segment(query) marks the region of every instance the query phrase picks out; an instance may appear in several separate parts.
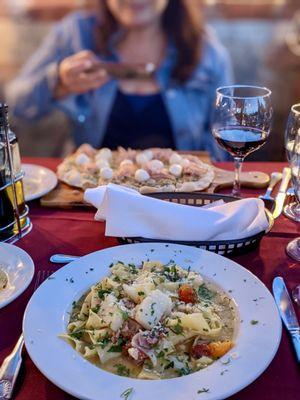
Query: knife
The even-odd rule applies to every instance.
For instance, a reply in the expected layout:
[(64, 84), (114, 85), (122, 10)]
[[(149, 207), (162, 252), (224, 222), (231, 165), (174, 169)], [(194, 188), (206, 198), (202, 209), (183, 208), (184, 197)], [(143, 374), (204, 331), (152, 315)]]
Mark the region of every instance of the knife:
[(283, 170), (282, 175), (282, 179), (280, 187), (275, 199), (275, 206), (274, 210), (272, 214), (273, 218), (275, 219), (279, 217), (282, 211), (284, 204), (286, 196), (287, 189), (291, 178), (291, 169), (287, 167), (286, 166)]
[(300, 363), (300, 328), (291, 299), (287, 290), (286, 286), (282, 277), (276, 277), (273, 281), (273, 292), (276, 303), (281, 317), (285, 325), (291, 336), (293, 344), (296, 354), (298, 363)]

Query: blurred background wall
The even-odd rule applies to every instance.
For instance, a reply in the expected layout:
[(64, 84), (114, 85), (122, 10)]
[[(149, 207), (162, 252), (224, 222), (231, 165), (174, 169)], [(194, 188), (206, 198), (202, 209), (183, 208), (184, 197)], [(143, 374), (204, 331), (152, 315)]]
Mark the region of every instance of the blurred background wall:
[[(230, 52), (233, 63), (236, 83), (267, 85), (272, 90), (275, 115), (271, 137), (267, 145), (253, 155), (251, 159), (270, 160), (284, 159), (283, 144), (284, 129), (290, 106), (296, 102), (300, 102), (300, 0), (206, 0), (203, 5), (208, 23), (215, 29), (220, 39)], [(7, 81), (13, 78), (30, 55), (35, 50), (54, 23), (70, 11), (77, 9), (94, 8), (98, 0), (0, 0), (0, 35), (1, 39), (0, 56), (0, 99), (3, 99), (3, 87)], [(58, 156), (70, 149), (68, 129), (64, 116), (57, 112), (35, 124), (26, 124), (22, 121), (11, 121), (19, 138), (23, 155)], [(201, 8), (201, 0), (185, 0), (197, 2)]]

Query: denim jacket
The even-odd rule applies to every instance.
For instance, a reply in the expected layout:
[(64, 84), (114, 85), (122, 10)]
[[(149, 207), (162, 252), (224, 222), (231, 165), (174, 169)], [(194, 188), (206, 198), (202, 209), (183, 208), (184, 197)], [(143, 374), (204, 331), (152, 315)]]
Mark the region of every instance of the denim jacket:
[[(58, 101), (53, 98), (53, 91), (58, 78), (58, 64), (65, 58), (84, 49), (95, 51), (95, 27), (99, 22), (96, 16), (86, 12), (74, 12), (56, 24), (39, 49), (34, 53), (16, 78), (7, 86), (6, 97), (12, 111), (15, 116), (31, 121), (38, 119), (57, 108), (61, 109), (70, 119), (72, 126), (72, 131), (76, 146), (86, 142), (96, 147), (101, 146), (101, 142), (105, 134), (106, 127), (117, 90), (118, 82), (113, 79), (98, 89), (79, 95), (71, 95)], [(211, 133), (211, 120), (216, 88), (220, 86), (230, 84), (232, 80), (231, 65), (227, 52), (211, 32), (207, 32), (203, 41), (201, 60), (190, 79), (183, 84), (178, 84), (170, 78), (172, 68), (176, 61), (176, 49), (169, 43), (165, 58), (158, 70), (156, 76), (171, 124), (177, 149), (184, 150), (208, 150), (214, 159), (225, 159), (226, 155), (215, 143)], [(117, 59), (115, 54), (108, 60)], [(113, 48), (113, 37), (110, 44)], [(100, 56), (103, 60), (109, 58)]]

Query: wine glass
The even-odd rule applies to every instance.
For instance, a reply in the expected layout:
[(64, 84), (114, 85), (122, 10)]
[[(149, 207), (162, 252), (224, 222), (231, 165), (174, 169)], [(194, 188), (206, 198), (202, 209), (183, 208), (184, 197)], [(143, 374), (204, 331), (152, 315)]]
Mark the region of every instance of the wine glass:
[(264, 87), (241, 85), (218, 87), (216, 94), (216, 100), (212, 131), (214, 137), (219, 145), (234, 157), (235, 173), (232, 195), (240, 197), (240, 174), (243, 160), (248, 155), (264, 145), (269, 135), (270, 131), (273, 111), (271, 104), (271, 91)]
[[(292, 106), (288, 119), (285, 134), (285, 146), (287, 158), (289, 163), (297, 164), (297, 160), (300, 156), (300, 103)], [(300, 222), (300, 204), (299, 200), (289, 204), (284, 208), (284, 214), (289, 218), (295, 221)], [(292, 174), (292, 180), (294, 188), (296, 187), (295, 182), (295, 176), (293, 179), (293, 172)]]
[[(296, 222), (300, 222), (300, 215), (299, 211), (300, 205), (300, 129), (298, 128), (295, 135), (292, 146), (288, 140), (288, 144), (290, 144), (288, 152), (288, 158), (289, 164), (291, 168), (291, 175), (296, 199), (296, 203), (294, 203), (286, 208), (286, 213), (292, 217)], [(288, 244), (286, 250), (288, 255), (294, 259), (300, 262), (300, 236), (289, 243)]]

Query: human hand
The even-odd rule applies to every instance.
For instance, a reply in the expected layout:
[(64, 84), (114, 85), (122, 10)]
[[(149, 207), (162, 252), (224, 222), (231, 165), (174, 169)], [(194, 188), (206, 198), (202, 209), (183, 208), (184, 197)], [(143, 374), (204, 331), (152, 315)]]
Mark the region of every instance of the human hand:
[(106, 71), (98, 68), (94, 70), (92, 68), (100, 62), (92, 51), (84, 50), (64, 59), (60, 64), (58, 69), (59, 77), (59, 81), (54, 94), (57, 99), (71, 94), (81, 94), (100, 87), (108, 81), (109, 77)]

